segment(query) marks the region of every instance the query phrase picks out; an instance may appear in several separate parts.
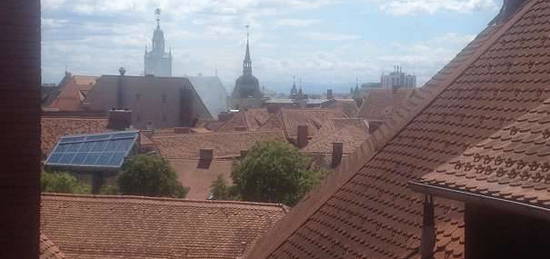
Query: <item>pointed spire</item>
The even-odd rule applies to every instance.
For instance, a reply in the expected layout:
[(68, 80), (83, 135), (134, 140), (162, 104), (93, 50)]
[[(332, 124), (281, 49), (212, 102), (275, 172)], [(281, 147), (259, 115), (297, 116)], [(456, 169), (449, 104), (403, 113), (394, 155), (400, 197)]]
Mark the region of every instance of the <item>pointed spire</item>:
[(160, 28), (160, 21), (161, 9), (159, 8), (158, 7), (155, 11), (156, 18), (157, 24), (157, 28)]
[(245, 58), (243, 64), (243, 74), (247, 75), (251, 75), (252, 73), (252, 64), (250, 52), (249, 43), (249, 30), (250, 26), (248, 25), (246, 25), (247, 32), (246, 49)]

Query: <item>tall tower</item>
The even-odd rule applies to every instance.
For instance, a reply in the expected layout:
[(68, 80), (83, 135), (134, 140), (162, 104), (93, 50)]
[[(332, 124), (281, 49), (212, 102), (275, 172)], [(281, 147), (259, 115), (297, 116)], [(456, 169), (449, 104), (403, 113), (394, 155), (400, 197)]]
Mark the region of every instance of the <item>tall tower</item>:
[(152, 50), (148, 51), (146, 46), (144, 60), (144, 69), (145, 75), (151, 75), (168, 77), (172, 77), (172, 55), (171, 50), (167, 54), (166, 50), (164, 34), (160, 27), (160, 18), (161, 10), (156, 8), (155, 12), (156, 16), (157, 26), (154, 32), (152, 43)]
[(247, 24), (247, 36), (245, 57), (243, 63), (243, 74), (236, 81), (235, 87), (232, 95), (233, 103), (234, 108), (250, 108), (262, 106), (261, 105), (263, 94), (259, 86), (259, 82), (257, 78), (252, 74), (252, 64), (250, 50), (249, 37), (250, 35), (248, 30), (250, 28)]

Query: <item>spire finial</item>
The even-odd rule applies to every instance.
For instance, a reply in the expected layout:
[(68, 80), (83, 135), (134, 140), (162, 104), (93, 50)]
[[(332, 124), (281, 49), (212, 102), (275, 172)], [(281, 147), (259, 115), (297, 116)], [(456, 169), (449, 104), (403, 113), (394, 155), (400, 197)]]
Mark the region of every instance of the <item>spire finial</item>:
[(157, 27), (160, 27), (160, 21), (161, 9), (159, 8), (158, 7), (155, 11), (156, 19), (157, 23)]

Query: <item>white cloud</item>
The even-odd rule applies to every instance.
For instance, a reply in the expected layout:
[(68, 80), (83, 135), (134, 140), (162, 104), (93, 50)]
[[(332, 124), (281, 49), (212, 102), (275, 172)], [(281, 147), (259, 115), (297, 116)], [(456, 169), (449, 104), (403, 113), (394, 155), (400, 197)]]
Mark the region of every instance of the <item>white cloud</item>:
[(307, 27), (320, 23), (320, 20), (316, 19), (281, 19), (277, 21), (276, 20), (275, 25), (279, 27)]
[(382, 11), (395, 15), (407, 15), (425, 13), (433, 14), (442, 11), (448, 11), (465, 13), (483, 9), (494, 9), (498, 7), (496, 1), (497, 0), (370, 0), (380, 5), (379, 6)]
[(306, 39), (320, 41), (349, 41), (361, 39), (360, 35), (346, 34), (333, 33), (317, 32), (307, 32), (309, 33), (305, 33), (301, 36)]

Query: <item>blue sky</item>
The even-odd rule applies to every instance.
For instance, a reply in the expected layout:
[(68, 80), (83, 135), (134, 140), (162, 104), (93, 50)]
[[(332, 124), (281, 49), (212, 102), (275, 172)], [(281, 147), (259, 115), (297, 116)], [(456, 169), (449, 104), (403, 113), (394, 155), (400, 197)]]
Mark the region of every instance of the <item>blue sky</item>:
[(329, 87), (344, 92), (355, 83), (356, 76), (362, 82), (377, 81), (382, 73), (390, 71), (394, 65), (401, 65), (405, 71), (416, 74), (420, 83), (425, 82), (481, 31), (499, 10), (502, 0), (184, 0), (42, 0), (42, 64), (44, 82), (59, 82), (66, 68), (72, 73), (89, 75), (116, 74), (120, 66), (124, 66), (130, 75), (143, 74), (143, 57), (145, 45), (149, 45), (155, 25), (154, 8), (162, 8), (161, 26), (174, 53), (174, 75), (178, 76), (203, 74), (212, 76), (216, 71), (229, 90), (241, 72), (245, 40), (245, 24), (251, 24), (251, 47), (254, 73), (264, 87), (287, 93), (294, 75), (301, 78), (306, 92), (320, 92)]

